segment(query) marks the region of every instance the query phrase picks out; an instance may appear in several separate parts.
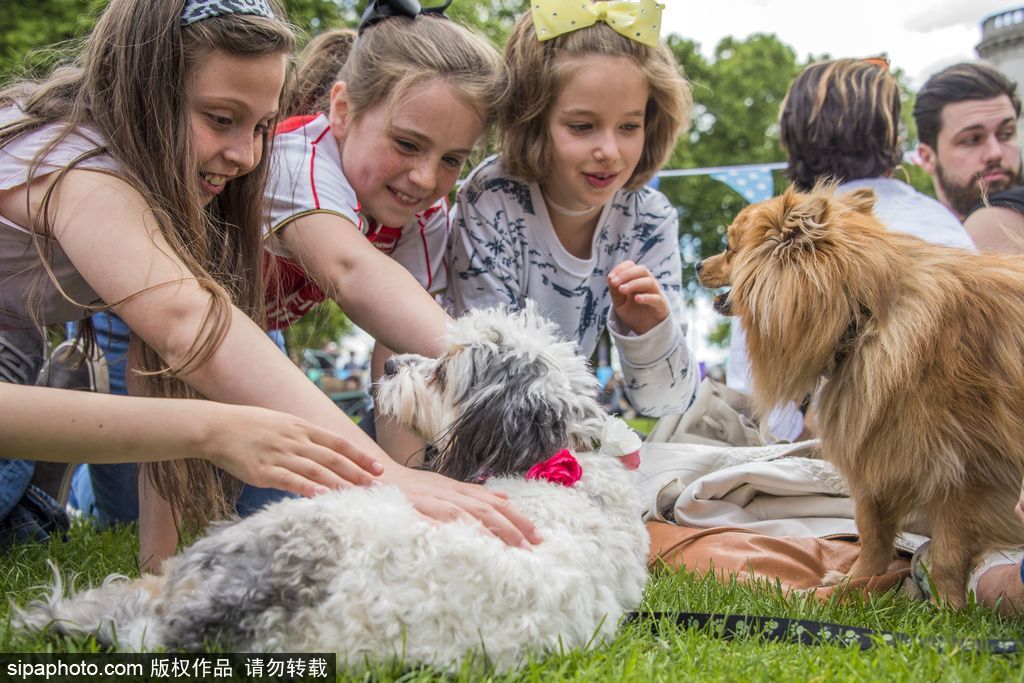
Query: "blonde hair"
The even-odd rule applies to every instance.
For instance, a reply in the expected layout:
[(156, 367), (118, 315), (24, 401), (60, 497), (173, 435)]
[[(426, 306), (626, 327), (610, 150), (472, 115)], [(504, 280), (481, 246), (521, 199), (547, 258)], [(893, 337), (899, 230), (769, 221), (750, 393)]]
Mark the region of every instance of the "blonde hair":
[(648, 86), (649, 96), (645, 112), (644, 145), (640, 160), (625, 187), (631, 190), (637, 189), (647, 182), (667, 160), (679, 135), (689, 126), (692, 103), (690, 87), (672, 53), (664, 43), (654, 48), (626, 38), (601, 22), (542, 42), (537, 38), (530, 12), (525, 12), (518, 20), (509, 38), (504, 55), (506, 84), (497, 108), (500, 154), (504, 168), (512, 174), (531, 182), (547, 181), (552, 164), (549, 119), (551, 110), (558, 96), (577, 67), (575, 58), (593, 55), (625, 57), (634, 61)]
[[(212, 297), (198, 336), (179, 364), (169, 368), (154, 351), (133, 336), (147, 394), (190, 398), (199, 394), (176, 377), (209, 360), (227, 333), (232, 303), (258, 322), (263, 323), (262, 230), (266, 215), (263, 193), (267, 173), (270, 138), (264, 135), (262, 162), (247, 175), (233, 180), (205, 208), (194, 176), (198, 167), (188, 107), (188, 85), (193, 72), (211, 52), (219, 50), (235, 55), (254, 56), (291, 52), (295, 40), (286, 20), (231, 13), (180, 26), (184, 0), (111, 0), (86, 42), (84, 50), (72, 64), (56, 68), (44, 82), (20, 82), (0, 92), (0, 104), (16, 103), (25, 115), (0, 130), (0, 146), (54, 121), (66, 124), (65, 133), (39, 151), (29, 174), (33, 175), (48, 152), (79, 126), (96, 128), (107, 144), (61, 170), (43, 200), (40, 224), (48, 235), (51, 193), (66, 172), (85, 157), (107, 154), (117, 162), (120, 177), (143, 196), (171, 249)], [(178, 517), (190, 524), (201, 524), (230, 512), (225, 494), (237, 490), (237, 483), (204, 460), (186, 460), (146, 465), (146, 471), (158, 491), (169, 500)], [(52, 279), (47, 250), (36, 241), (44, 266)], [(277, 18), (287, 16), (277, 0), (270, 0)]]
[(338, 80), (339, 71), (347, 60), (357, 36), (356, 32), (350, 29), (332, 29), (324, 32), (312, 39), (303, 50), (298, 60), (294, 86), (286, 108), (287, 115), (291, 116), (325, 112), (330, 108), (330, 95), (333, 84)]
[(368, 27), (357, 39), (338, 77), (347, 87), (349, 111), (355, 119), (382, 102), (387, 102), (387, 121), (391, 119), (398, 101), (413, 87), (437, 79), (452, 88), (462, 101), (476, 112), (486, 127), (490, 124), (493, 114), (492, 106), (500, 86), (500, 55), (486, 39), (454, 21), (432, 15), (420, 15), (414, 19), (403, 17), (392, 17)]

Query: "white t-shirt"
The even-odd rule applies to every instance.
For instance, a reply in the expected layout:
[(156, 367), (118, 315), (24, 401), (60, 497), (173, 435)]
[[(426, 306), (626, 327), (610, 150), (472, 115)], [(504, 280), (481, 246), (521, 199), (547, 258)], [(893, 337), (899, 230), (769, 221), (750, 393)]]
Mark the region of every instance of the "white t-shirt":
[[(505, 305), (519, 310), (529, 298), (537, 303), (539, 313), (556, 323), (563, 337), (577, 342), (581, 354), (591, 356), (606, 325), (614, 340), (620, 356), (627, 394), (638, 412), (652, 416), (682, 413), (692, 403), (700, 370), (685, 342), (686, 333), (681, 292), (681, 262), (678, 244), (678, 213), (663, 194), (647, 187), (634, 191), (620, 190), (601, 211), (589, 259), (581, 259), (567, 252), (554, 232), (539, 186), (507, 175), (495, 156), (476, 168), (458, 194), (452, 222), (453, 230), (448, 252), (450, 279), (445, 301), (456, 316), (469, 309)], [(624, 329), (613, 312), (606, 276), (615, 266), (628, 259), (647, 266), (659, 282), (671, 305), (670, 317), (640, 337)]]
[(958, 218), (946, 207), (936, 200), (918, 191), (906, 183), (892, 178), (881, 177), (850, 181), (837, 186), (836, 193), (841, 195), (865, 187), (873, 190), (877, 196), (874, 212), (881, 222), (889, 229), (913, 235), (932, 243), (976, 251), (974, 243)]
[[(443, 254), (449, 233), (448, 208), (443, 198), (403, 226), (393, 227), (373, 224), (362, 217), (360, 203), (343, 172), (340, 152), (326, 116), (318, 114), (291, 118), (281, 122), (276, 130), (273, 155), (267, 189), (271, 213), (269, 232), (281, 230), (291, 221), (309, 214), (326, 213), (340, 216), (357, 226), (374, 246), (400, 263), (432, 294), (439, 294), (448, 283)], [(287, 327), (326, 297), (298, 265), (281, 253), (274, 253), (278, 266), (279, 280), (268, 287), (268, 321), (272, 328)], [(275, 252), (272, 242), (268, 242), (268, 250)]]
[[(45, 325), (83, 319), (87, 312), (63, 295), (45, 271), (35, 243), (50, 251), (49, 262), (59, 285), (74, 302), (86, 305), (101, 304), (99, 297), (79, 273), (55, 240), (34, 235), (27, 228), (0, 215), (0, 329), (15, 329), (35, 326), (33, 315)], [(97, 132), (89, 128), (82, 128), (67, 136), (32, 170), (33, 160), (40, 150), (63, 132), (66, 126), (56, 123), (43, 126), (8, 143), (0, 151), (0, 190), (14, 189), (64, 168), (84, 154), (103, 148), (105, 143)], [(77, 163), (76, 168), (118, 173), (119, 167), (109, 155), (101, 154)], [(16, 106), (0, 109), (0, 129), (23, 116)]]

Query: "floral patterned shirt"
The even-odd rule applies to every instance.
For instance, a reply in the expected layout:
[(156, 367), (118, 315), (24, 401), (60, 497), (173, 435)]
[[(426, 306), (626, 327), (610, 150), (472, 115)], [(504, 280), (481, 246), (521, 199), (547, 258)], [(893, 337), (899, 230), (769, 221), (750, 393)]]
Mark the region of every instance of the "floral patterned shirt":
[[(580, 259), (567, 252), (554, 232), (539, 186), (507, 175), (496, 157), (489, 158), (471, 174), (457, 196), (447, 257), (449, 278), (446, 301), (455, 316), (469, 309), (499, 305), (522, 308), (527, 298), (537, 301), (539, 311), (557, 324), (565, 337), (576, 341), (582, 354), (591, 356), (606, 325), (618, 349), (627, 393), (638, 413), (653, 416), (682, 413), (691, 404), (699, 378), (698, 367), (685, 342), (677, 212), (664, 195), (648, 187), (635, 191), (620, 190), (602, 210), (594, 235), (590, 259)], [(626, 330), (614, 313), (606, 278), (611, 269), (627, 259), (647, 266), (660, 283), (673, 311), (666, 320), (641, 336)]]

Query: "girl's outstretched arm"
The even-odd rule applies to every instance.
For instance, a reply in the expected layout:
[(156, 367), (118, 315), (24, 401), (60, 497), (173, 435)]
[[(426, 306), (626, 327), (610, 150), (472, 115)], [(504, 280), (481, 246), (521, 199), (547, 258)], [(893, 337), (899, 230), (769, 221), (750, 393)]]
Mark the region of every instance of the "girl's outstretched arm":
[(298, 218), (288, 223), (281, 232), (281, 238), (290, 256), (303, 267), (307, 274), (330, 298), (334, 299), (350, 319), (387, 347), (401, 353), (415, 353), (435, 357), (441, 354), (449, 317), (405, 267), (373, 246), (349, 220), (335, 214), (315, 213)]
[[(120, 302), (113, 310), (170, 366), (181, 363), (199, 335), (212, 298), (174, 254), (155, 223), (143, 198), (124, 182), (111, 176), (87, 171), (70, 171), (55, 190), (54, 234), (76, 268), (104, 301)], [(379, 471), (374, 444), (282, 354), (257, 325), (238, 309), (230, 306), (227, 334), (208, 359), (181, 377), (204, 396), (215, 401), (274, 409), (298, 415), (323, 428), (337, 432), (347, 442), (342, 449), (346, 457), (335, 470), (340, 478), (355, 484), (368, 484)]]
[[(55, 191), (54, 235), (83, 277), (105, 301), (122, 302), (113, 308), (139, 336), (170, 365), (181, 362), (200, 330), (212, 296), (202, 288), (168, 246), (142, 197), (126, 183), (109, 175), (82, 170), (69, 172)], [(337, 449), (347, 456), (334, 471), (342, 479), (355, 484), (369, 483), (372, 474), (383, 473), (382, 480), (400, 485), (420, 511), (434, 518), (452, 516), (452, 509), (473, 516), (510, 545), (521, 545), (525, 539), (537, 540), (535, 528), (518, 513), (509, 513), (491, 500), (495, 497), (484, 489), (411, 471), (394, 462), (289, 361), (253, 321), (232, 306), (227, 334), (207, 361), (181, 377), (206, 397), (216, 401), (262, 407), (290, 413), (337, 434), (345, 443)]]
[[(301, 264), (311, 278), (358, 324), (391, 349), (436, 357), (441, 354), (449, 317), (404, 267), (375, 248), (350, 221), (332, 214), (320, 213), (302, 217), (288, 224), (282, 232), (282, 238), (290, 256)], [(435, 519), (444, 520), (473, 516), (493, 533), (511, 545), (524, 545), (541, 540), (531, 522), (499, 496), (479, 486), (457, 482), (442, 476), (400, 466), (388, 457), (381, 480), (399, 486), (422, 514)]]
[(207, 459), (239, 479), (254, 486), (282, 489), (310, 497), (344, 483), (334, 472), (345, 457), (339, 452), (346, 442), (334, 434), (292, 415), (260, 408), (223, 404), (209, 401), (131, 397), (0, 383), (0, 404), (4, 405), (5, 419), (0, 422), (0, 457), (75, 463), (111, 463), (199, 458)]

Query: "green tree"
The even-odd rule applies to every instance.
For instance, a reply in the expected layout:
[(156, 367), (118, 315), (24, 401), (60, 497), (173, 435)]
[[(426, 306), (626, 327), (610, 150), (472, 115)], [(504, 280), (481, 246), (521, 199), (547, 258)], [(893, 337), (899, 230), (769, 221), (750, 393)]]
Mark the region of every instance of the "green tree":
[[(778, 111), (785, 93), (800, 68), (795, 52), (772, 34), (755, 34), (743, 40), (727, 37), (718, 43), (711, 59), (705, 58), (696, 42), (672, 34), (666, 40), (692, 85), (695, 103), (693, 124), (689, 134), (682, 137), (667, 164), (668, 168), (688, 168), (775, 162), (785, 158), (778, 142)], [(683, 282), (691, 296), (701, 296), (693, 267), (697, 261), (721, 251), (727, 225), (748, 202), (730, 188), (707, 176), (664, 178), (659, 187), (678, 209), (680, 216), (680, 241), (684, 262)], [(785, 180), (779, 172), (774, 177), (776, 192), (785, 187)]]
[(99, 12), (106, 4), (106, 0), (34, 0), (30, 2), (6, 3), (4, 9), (0, 14), (0, 83), (22, 76), (37, 76), (44, 72), (56, 62), (63, 60), (74, 46), (76, 40), (88, 34), (95, 22)]
[[(916, 94), (909, 84), (909, 79), (901, 69), (894, 69), (893, 73), (900, 85), (901, 95), (901, 119), (903, 126), (903, 142), (905, 151), (912, 152), (916, 146), (917, 139), (916, 125), (912, 114)], [(917, 190), (935, 198), (934, 186), (931, 177), (919, 166), (905, 162), (896, 172), (896, 176), (914, 186)]]
[(456, 0), (446, 13), (452, 18), (476, 29), (488, 37), (496, 47), (503, 46), (518, 16), (529, 7), (527, 0), (483, 0), (476, 2), (460, 2)]
[(319, 349), (327, 342), (337, 340), (349, 333), (354, 326), (333, 300), (328, 300), (315, 307), (297, 322), (285, 330), (286, 345), (291, 356), (297, 361), (302, 349), (307, 348)]
[[(516, 17), (529, 6), (526, 0), (482, 0), (471, 2), (464, 0), (456, 0), (446, 11), (446, 15), (459, 22), (475, 28), (485, 35), (497, 46), (503, 45)], [(285, 0), (291, 20), (299, 27), (313, 35), (330, 28), (356, 27), (367, 4), (367, 0)], [(425, 7), (437, 6), (443, 4), (442, 0), (423, 0), (421, 4)]]
[(305, 36), (315, 35), (327, 29), (349, 26), (354, 27), (357, 22), (365, 3), (352, 0), (283, 0), (290, 19), (300, 31), (300, 42)]

